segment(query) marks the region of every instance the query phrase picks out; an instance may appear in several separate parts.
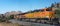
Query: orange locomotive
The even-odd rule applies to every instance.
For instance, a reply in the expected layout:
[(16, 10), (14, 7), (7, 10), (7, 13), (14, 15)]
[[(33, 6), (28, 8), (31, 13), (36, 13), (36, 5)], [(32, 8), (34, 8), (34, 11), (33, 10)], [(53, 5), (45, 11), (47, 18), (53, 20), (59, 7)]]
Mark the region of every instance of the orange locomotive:
[[(55, 23), (56, 22), (57, 24), (58, 20), (57, 16), (56, 18), (55, 15), (55, 10), (51, 8), (44, 8), (46, 9), (35, 10), (33, 11), (20, 14), (20, 17), (17, 17), (21, 20), (24, 20), (36, 22), (48, 23)], [(56, 20), (57, 20), (57, 21), (56, 21)]]
[(36, 10), (29, 13), (24, 14), (25, 18), (53, 18), (54, 16), (54, 11), (51, 9), (42, 9), (40, 10)]

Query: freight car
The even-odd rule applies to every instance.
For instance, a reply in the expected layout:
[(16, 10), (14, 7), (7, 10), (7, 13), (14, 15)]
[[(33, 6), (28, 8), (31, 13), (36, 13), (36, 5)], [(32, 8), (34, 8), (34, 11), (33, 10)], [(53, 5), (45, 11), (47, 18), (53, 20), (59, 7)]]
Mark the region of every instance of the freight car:
[(35, 22), (44, 23), (49, 23), (53, 24), (57, 23), (55, 24), (59, 23), (59, 19), (56, 17), (55, 16), (55, 10), (52, 8), (46, 8), (44, 9), (36, 10), (24, 13), (18, 15), (21, 16), (16, 18), (20, 18), (18, 19), (31, 22)]

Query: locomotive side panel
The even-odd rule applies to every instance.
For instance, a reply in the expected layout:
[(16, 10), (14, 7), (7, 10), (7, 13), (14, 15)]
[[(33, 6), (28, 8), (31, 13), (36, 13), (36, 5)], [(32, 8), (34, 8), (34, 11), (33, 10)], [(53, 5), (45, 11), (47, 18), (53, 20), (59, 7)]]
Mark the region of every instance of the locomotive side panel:
[(40, 12), (28, 13), (24, 15), (26, 18), (50, 18), (54, 17), (54, 12), (50, 11), (44, 11), (42, 12), (38, 11)]
[(24, 15), (26, 19), (27, 18), (33, 18), (34, 14), (33, 13), (29, 13)]

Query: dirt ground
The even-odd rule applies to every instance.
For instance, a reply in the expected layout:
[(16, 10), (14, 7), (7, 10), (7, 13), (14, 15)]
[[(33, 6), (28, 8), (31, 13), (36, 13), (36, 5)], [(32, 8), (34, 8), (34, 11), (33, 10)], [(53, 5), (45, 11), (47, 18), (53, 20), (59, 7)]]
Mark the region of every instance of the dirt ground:
[(8, 23), (2, 22), (1, 21), (0, 26), (20, 26), (20, 25), (16, 23), (12, 24), (14, 23)]

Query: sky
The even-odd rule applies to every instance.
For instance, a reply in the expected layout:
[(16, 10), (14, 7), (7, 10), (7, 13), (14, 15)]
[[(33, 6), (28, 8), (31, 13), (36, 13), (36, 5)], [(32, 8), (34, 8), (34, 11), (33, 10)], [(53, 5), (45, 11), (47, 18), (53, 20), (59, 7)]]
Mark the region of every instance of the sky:
[(3, 14), (7, 12), (14, 11), (20, 11), (25, 12), (33, 10), (40, 9), (51, 6), (51, 4), (56, 2), (60, 2), (60, 0), (0, 0), (0, 14)]

